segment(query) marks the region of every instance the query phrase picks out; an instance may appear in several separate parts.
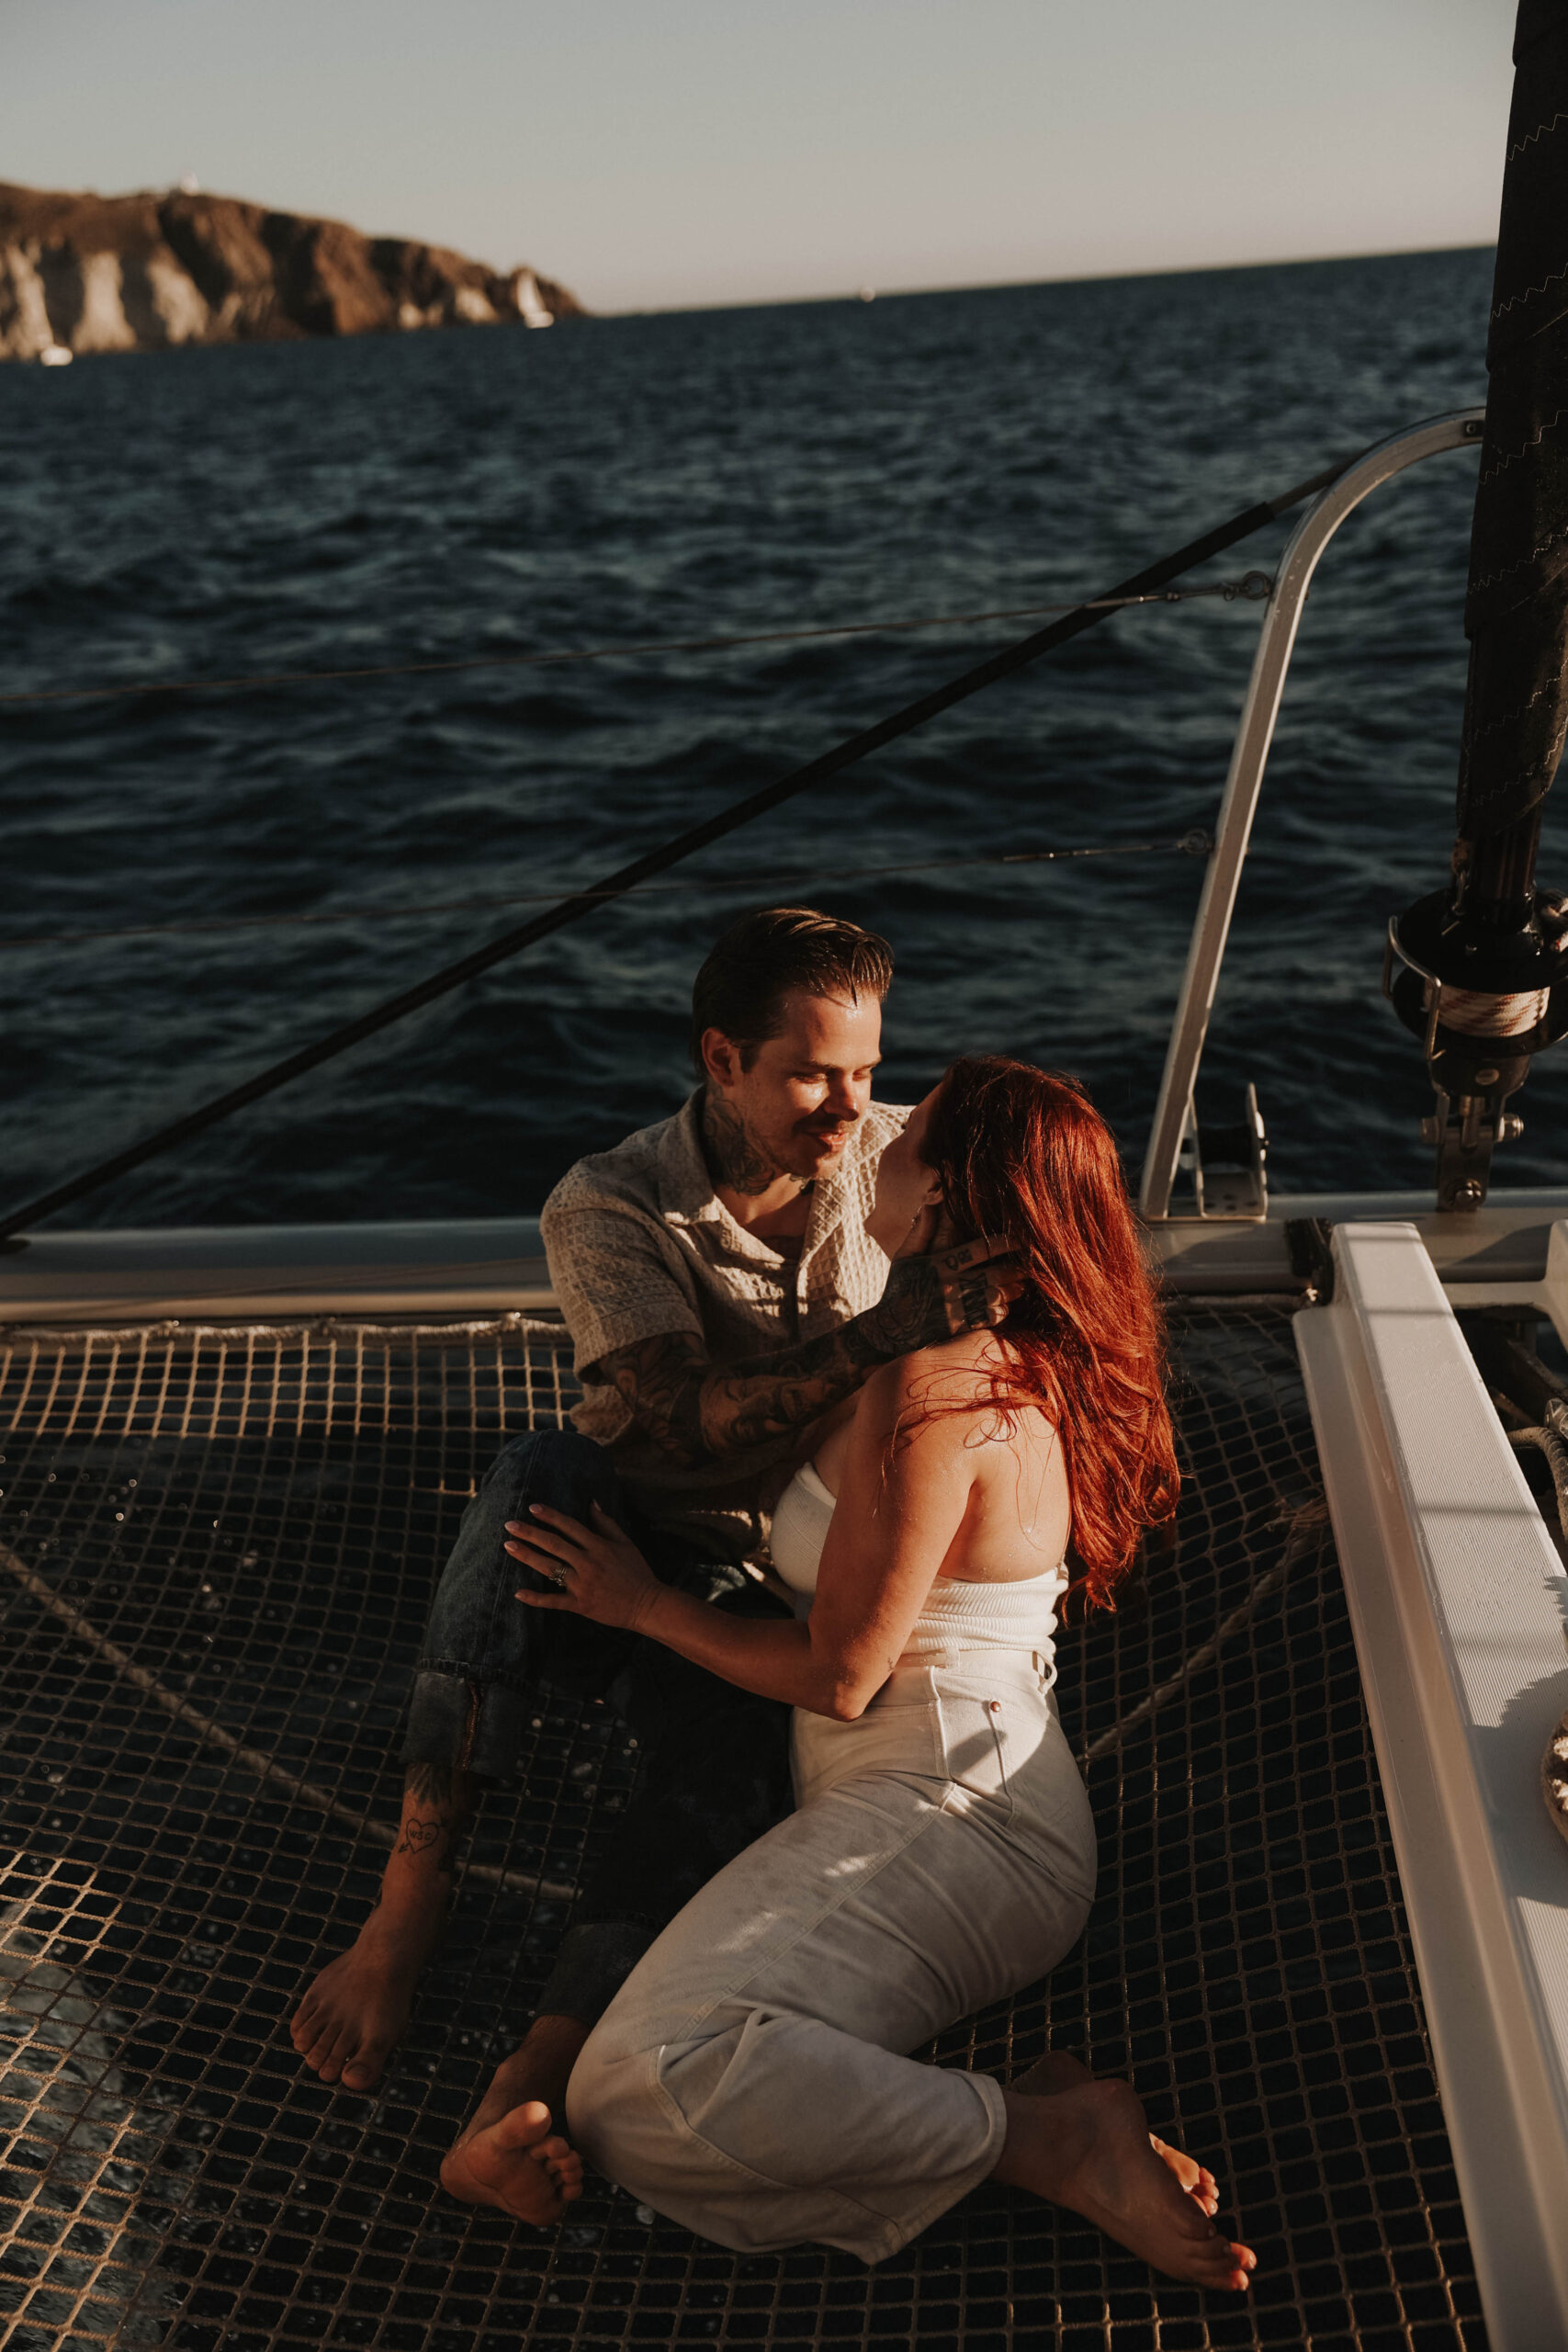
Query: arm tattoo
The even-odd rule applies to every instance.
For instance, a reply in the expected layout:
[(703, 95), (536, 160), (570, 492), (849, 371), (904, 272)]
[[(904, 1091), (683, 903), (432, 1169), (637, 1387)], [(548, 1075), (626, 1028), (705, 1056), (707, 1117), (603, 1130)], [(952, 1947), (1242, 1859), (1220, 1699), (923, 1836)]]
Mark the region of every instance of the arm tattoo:
[(897, 1261), (878, 1305), (830, 1332), (730, 1366), (714, 1367), (698, 1338), (690, 1334), (663, 1334), (606, 1354), (599, 1368), (625, 1399), (637, 1426), (683, 1468), (741, 1456), (807, 1424), (860, 1387), (876, 1366), (993, 1319), (985, 1265), (953, 1269), (941, 1258), (921, 1257)]
[(635, 1423), (682, 1466), (691, 1466), (706, 1458), (703, 1448), (700, 1404), (702, 1383), (710, 1370), (701, 1340), (690, 1334), (659, 1335), (607, 1354), (599, 1368), (629, 1406)]

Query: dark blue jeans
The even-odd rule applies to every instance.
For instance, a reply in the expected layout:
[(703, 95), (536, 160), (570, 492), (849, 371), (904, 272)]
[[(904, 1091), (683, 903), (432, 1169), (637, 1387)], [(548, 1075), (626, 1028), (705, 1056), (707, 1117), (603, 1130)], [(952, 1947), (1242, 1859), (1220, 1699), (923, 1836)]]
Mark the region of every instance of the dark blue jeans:
[(504, 1552), (505, 1524), (541, 1501), (585, 1521), (595, 1500), (632, 1535), (661, 1580), (702, 1593), (734, 1613), (784, 1616), (782, 1603), (670, 1533), (649, 1525), (626, 1496), (608, 1455), (592, 1441), (570, 1430), (527, 1432), (502, 1449), (467, 1510), (435, 1596), (416, 1680), (404, 1761), (443, 1763), (494, 1784), (515, 1777), (523, 1729), (543, 1686), (572, 1696), (610, 1700), (636, 1735), (644, 1762), (636, 1795), (591, 1869), (539, 2010), (594, 2021), (658, 1932), (710, 1877), (777, 1820), (790, 1804), (787, 1708), (738, 1690), (653, 1642), (563, 1612), (529, 1611), (513, 1597), (531, 1574)]

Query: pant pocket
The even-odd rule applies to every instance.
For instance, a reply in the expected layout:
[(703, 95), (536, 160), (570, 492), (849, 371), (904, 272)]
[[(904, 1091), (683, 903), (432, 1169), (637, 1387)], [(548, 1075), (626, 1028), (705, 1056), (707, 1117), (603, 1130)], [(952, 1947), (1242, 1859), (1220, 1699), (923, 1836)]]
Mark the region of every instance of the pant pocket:
[(942, 1685), (937, 1700), (944, 1772), (953, 1788), (953, 1804), (961, 1810), (966, 1804), (981, 1807), (994, 1819), (1011, 1821), (1018, 1805), (1020, 1779), (1045, 1736), (1049, 1720), (1044, 1701), (1010, 1688), (989, 1692), (981, 1687)]
[(801, 1804), (851, 1781), (865, 1777), (915, 1778), (936, 1782), (947, 1777), (937, 1702), (927, 1699), (915, 1702), (873, 1702), (861, 1716), (848, 1723), (796, 1710), (792, 1725), (792, 1765), (796, 1804)]

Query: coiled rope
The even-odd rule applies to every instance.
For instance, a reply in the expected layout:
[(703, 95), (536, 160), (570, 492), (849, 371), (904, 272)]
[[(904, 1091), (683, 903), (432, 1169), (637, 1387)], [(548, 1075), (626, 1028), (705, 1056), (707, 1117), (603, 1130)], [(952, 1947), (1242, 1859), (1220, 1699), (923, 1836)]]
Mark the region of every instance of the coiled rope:
[(1545, 1410), (1545, 1425), (1509, 1430), (1509, 1442), (1516, 1450), (1533, 1448), (1544, 1456), (1552, 1478), (1560, 1522), (1564, 1537), (1568, 1539), (1568, 1401), (1554, 1396), (1548, 1400)]

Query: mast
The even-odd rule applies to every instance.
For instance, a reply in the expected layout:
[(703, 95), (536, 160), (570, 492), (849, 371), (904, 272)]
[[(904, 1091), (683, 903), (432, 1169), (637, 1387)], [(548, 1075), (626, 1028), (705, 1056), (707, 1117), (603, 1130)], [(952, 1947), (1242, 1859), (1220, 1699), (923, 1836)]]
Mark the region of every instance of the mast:
[(1485, 1198), (1493, 1148), (1523, 1126), (1504, 1106), (1528, 1076), (1530, 1056), (1568, 1030), (1568, 900), (1543, 895), (1535, 883), (1542, 806), (1561, 760), (1568, 720), (1568, 6), (1563, 0), (1520, 0), (1513, 53), (1516, 67), (1487, 350), (1488, 405), (1472, 526), (1465, 622), (1471, 650), (1460, 754), (1456, 836), (1449, 887), (1418, 901), (1391, 924), (1391, 944), (1407, 967), (1390, 991), (1401, 1017), (1421, 1035), (1438, 1105), (1423, 1130), (1437, 1146), (1438, 1207), (1472, 1210)]

